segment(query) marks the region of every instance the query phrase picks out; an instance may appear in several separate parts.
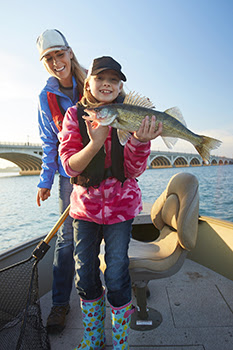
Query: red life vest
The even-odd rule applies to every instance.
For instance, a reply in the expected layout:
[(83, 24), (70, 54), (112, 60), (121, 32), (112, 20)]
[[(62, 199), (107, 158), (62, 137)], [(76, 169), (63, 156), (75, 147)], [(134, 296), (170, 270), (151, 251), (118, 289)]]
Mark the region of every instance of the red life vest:
[[(59, 96), (53, 93), (48, 91), (47, 94), (47, 98), (49, 106), (52, 116), (54, 122), (59, 132), (62, 130), (62, 125), (65, 113), (66, 112), (61, 105), (59, 98)], [(81, 94), (79, 94), (79, 100), (82, 98)]]
[(58, 97), (57, 95), (53, 93), (48, 91), (47, 93), (47, 97), (49, 106), (52, 116), (54, 122), (59, 131), (63, 130), (62, 129), (62, 123), (64, 118), (65, 110), (63, 115), (63, 110), (61, 113), (61, 110), (59, 106)]

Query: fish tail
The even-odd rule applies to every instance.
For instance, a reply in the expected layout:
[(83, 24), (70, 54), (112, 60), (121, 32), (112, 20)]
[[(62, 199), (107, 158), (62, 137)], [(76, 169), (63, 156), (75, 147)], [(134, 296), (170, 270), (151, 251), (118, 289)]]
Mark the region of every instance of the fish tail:
[(194, 145), (194, 146), (206, 164), (207, 162), (208, 164), (210, 157), (210, 151), (213, 149), (217, 148), (221, 145), (221, 141), (210, 137), (204, 136), (202, 134), (201, 138), (201, 142), (197, 145)]

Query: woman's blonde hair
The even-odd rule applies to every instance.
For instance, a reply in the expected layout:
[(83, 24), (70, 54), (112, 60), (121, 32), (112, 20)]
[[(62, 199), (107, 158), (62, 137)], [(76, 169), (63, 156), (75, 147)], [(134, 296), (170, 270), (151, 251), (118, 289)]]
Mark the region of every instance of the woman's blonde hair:
[(73, 54), (73, 58), (71, 60), (71, 72), (75, 79), (77, 83), (78, 92), (82, 95), (84, 90), (84, 84), (87, 73), (87, 70), (79, 64), (79, 63), (72, 49), (71, 50)]
[[(80, 104), (85, 107), (91, 107), (95, 108), (103, 104), (103, 103), (99, 101), (92, 95), (90, 90), (89, 88), (89, 84), (90, 76), (86, 78), (84, 82), (83, 95), (82, 99), (77, 103)], [(120, 96), (124, 97), (126, 95), (123, 89), (122, 89), (119, 95)]]

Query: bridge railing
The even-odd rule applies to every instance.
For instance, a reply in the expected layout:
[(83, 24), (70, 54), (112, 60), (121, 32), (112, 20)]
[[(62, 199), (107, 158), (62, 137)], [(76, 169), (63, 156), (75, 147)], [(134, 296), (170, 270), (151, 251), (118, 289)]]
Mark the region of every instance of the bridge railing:
[(12, 146), (25, 146), (29, 145), (27, 146), (37, 147), (41, 147), (42, 145), (41, 143), (37, 143), (25, 142), (1, 142), (0, 140), (0, 145), (7, 146), (5, 145), (9, 146), (7, 145)]

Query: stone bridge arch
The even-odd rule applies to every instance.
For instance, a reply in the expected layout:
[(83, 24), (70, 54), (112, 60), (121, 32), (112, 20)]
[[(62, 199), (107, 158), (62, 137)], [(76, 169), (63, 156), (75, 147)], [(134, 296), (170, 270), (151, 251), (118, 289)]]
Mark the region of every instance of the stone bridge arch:
[(169, 159), (170, 158), (168, 158), (164, 156), (157, 156), (151, 161), (150, 166), (150, 167), (155, 168), (161, 168), (168, 167), (172, 167), (172, 165)]
[(25, 145), (27, 146), (14, 145), (14, 147), (11, 146), (13, 145), (8, 145), (2, 146), (1, 144), (0, 151), (0, 158), (4, 159), (13, 163), (19, 167), (20, 169), (20, 174), (23, 175), (35, 175), (39, 174), (41, 170), (42, 158), (42, 151), (41, 147), (35, 146)]
[(189, 166), (201, 166), (202, 164), (200, 161), (197, 157), (193, 157), (195, 158), (192, 158), (189, 164), (191, 165)]
[(216, 159), (212, 159), (211, 164), (212, 165), (218, 165), (218, 163)]
[(174, 163), (174, 167), (184, 167), (189, 166), (188, 162), (186, 158), (182, 156), (178, 156), (180, 157), (176, 157)]

